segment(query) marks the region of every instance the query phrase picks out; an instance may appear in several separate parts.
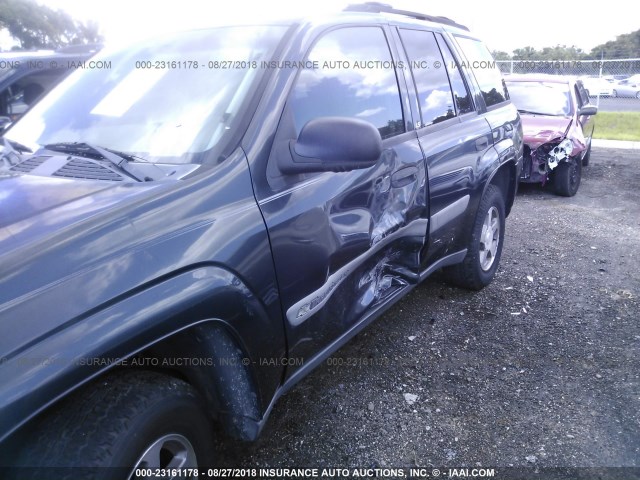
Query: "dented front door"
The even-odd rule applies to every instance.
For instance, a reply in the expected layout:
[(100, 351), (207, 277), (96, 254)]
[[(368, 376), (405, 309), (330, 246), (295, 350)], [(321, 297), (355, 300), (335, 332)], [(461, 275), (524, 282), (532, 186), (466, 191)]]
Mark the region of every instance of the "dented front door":
[[(310, 68), (300, 71), (290, 94), (277, 131), (267, 173), (272, 195), (258, 199), (269, 232), (285, 319), (290, 358), (304, 358), (306, 363), (391, 299), (395, 298), (418, 277), (418, 252), (424, 245), (427, 228), (427, 185), (424, 160), (415, 132), (404, 132), (407, 127), (396, 71), (391, 64), (370, 65), (359, 70), (353, 67), (357, 60), (388, 62), (391, 56), (384, 29), (380, 27), (349, 27), (336, 29), (324, 34), (315, 44), (308, 56)], [(367, 120), (377, 127), (383, 139), (383, 153), (375, 166), (361, 170), (294, 175), (283, 174), (277, 170), (277, 156), (289, 154), (289, 142), (296, 139), (303, 125), (314, 117), (353, 117)], [(289, 366), (287, 375), (293, 374), (298, 367)], [(342, 59), (343, 64), (327, 63), (337, 58)]]

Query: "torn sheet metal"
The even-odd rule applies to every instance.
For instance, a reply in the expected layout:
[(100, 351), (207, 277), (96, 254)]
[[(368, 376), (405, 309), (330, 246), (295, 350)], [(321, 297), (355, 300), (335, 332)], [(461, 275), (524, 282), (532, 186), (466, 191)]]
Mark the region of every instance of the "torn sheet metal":
[(570, 139), (566, 138), (550, 150), (548, 154), (547, 165), (550, 171), (556, 168), (560, 162), (568, 160), (573, 154), (574, 146)]
[(536, 183), (540, 182), (544, 184), (548, 181), (549, 175), (560, 163), (581, 155), (587, 147), (585, 138), (581, 128), (570, 118), (564, 117), (546, 117), (527, 117), (527, 121), (523, 122), (525, 146), (525, 163), (523, 171), (522, 181)]

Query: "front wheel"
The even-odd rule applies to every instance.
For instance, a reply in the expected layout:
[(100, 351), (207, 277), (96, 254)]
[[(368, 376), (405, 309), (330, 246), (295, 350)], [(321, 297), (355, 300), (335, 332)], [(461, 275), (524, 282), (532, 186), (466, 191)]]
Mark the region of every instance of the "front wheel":
[(567, 162), (563, 162), (558, 165), (554, 173), (554, 185), (556, 193), (561, 196), (571, 197), (577, 193), (581, 180), (582, 163), (578, 158), (572, 157)]
[(467, 245), (467, 254), (462, 263), (445, 268), (444, 272), (448, 281), (454, 285), (473, 290), (479, 290), (491, 283), (499, 264), (503, 244), (505, 227), (505, 213), (504, 200), (499, 188), (494, 185), (489, 185), (480, 203), (476, 216), (472, 232)]
[(21, 479), (52, 478), (69, 480), (79, 477), (94, 480), (131, 480), (145, 477), (144, 473), (157, 469), (190, 469), (211, 465), (213, 449), (211, 424), (205, 412), (203, 402), (197, 392), (184, 381), (155, 372), (131, 371), (109, 376), (65, 401), (47, 416), (28, 440), (27, 446), (18, 458), (17, 467), (28, 467), (16, 469)]
[(614, 89), (612, 92), (612, 97), (616, 98), (618, 95), (616, 90)]

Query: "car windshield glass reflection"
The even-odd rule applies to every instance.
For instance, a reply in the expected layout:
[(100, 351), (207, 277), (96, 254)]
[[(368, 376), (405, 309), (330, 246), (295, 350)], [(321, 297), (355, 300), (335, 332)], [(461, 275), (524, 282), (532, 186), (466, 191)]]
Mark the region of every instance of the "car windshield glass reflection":
[(526, 113), (555, 116), (570, 116), (572, 111), (568, 84), (547, 82), (510, 82), (507, 84), (511, 99), (521, 113)]
[(182, 163), (200, 162), (204, 153), (215, 147), (221, 147), (230, 135), (230, 125), (239, 115), (247, 98), (253, 93), (262, 61), (268, 59), (286, 30), (285, 26), (255, 27), (233, 27), (194, 31), (168, 36), (94, 58), (110, 68), (76, 71), (24, 116), (6, 135), (9, 139), (28, 146), (34, 150), (43, 145), (64, 142), (85, 142), (124, 152), (153, 162)]

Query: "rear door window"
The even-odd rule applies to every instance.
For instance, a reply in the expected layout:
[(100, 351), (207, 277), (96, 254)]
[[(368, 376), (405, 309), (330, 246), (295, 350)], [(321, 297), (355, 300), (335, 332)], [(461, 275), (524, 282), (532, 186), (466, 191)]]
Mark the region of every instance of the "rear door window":
[(417, 30), (401, 29), (400, 33), (405, 50), (410, 63), (416, 90), (418, 95), (422, 121), (422, 127), (441, 122), (456, 116), (456, 110), (447, 73), (441, 53), (434, 35), (432, 32)]

